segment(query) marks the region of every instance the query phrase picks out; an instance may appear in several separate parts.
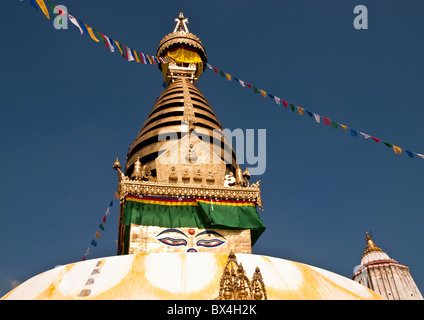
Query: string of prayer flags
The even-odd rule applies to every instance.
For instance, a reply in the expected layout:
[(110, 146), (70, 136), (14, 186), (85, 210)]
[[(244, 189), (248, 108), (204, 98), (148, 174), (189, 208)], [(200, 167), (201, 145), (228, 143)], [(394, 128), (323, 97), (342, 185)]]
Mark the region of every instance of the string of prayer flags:
[[(122, 57), (129, 61), (137, 61), (135, 63), (157, 65), (155, 64), (166, 63), (173, 61), (170, 57), (161, 57), (151, 56), (137, 51), (107, 36), (103, 33), (88, 25), (61, 9), (56, 10), (58, 7), (49, 1), (47, 2), (55, 15), (67, 16), (72, 23), (79, 29), (81, 35), (85, 34), (96, 42), (103, 42), (107, 48), (109, 48), (112, 53), (115, 52), (115, 45), (119, 50)], [(337, 129), (340, 125), (345, 131), (349, 128), (350, 137), (358, 137), (357, 131), (344, 125), (342, 125), (327, 117), (323, 117), (304, 108), (298, 106), (268, 92), (235, 77), (207, 63), (207, 67), (229, 81), (233, 79), (245, 88), (253, 88), (254, 93), (260, 93), (263, 98), (270, 97), (278, 106), (282, 102), (286, 110), (289, 104), (293, 113), (297, 109), (300, 117), (305, 111), (311, 118), (315, 118), (316, 123), (320, 123), (321, 118), (324, 125), (328, 125), (332, 128)], [(403, 150), (411, 158), (415, 158), (415, 155), (424, 160), (424, 155), (416, 153), (383, 141), (386, 146), (390, 146), (396, 155), (402, 154)], [(44, 0), (30, 0), (30, 5), (36, 9), (40, 9), (48, 19), (51, 19)], [(358, 132), (366, 139), (372, 138), (377, 143), (381, 142), (382, 140), (362, 132)]]
[[(329, 126), (333, 129), (338, 129), (339, 125), (341, 127), (353, 137), (359, 137), (358, 133), (367, 140), (370, 138), (377, 143), (382, 142), (382, 140), (370, 135), (356, 130), (351, 128), (346, 125), (341, 124), (327, 117), (323, 117), (304, 108), (296, 105), (285, 100), (275, 95), (271, 94), (236, 77), (232, 76), (225, 72), (207, 63), (207, 67), (223, 77), (227, 77), (228, 80), (234, 79), (234, 81), (239, 83), (243, 87), (253, 88), (253, 93), (260, 93), (264, 98), (268, 97), (274, 101), (278, 105), (280, 105), (282, 101), (286, 110), (289, 104), (292, 112), (298, 111), (299, 116), (301, 116), (306, 112), (310, 118), (314, 118), (317, 124), (322, 123)], [(393, 150), (394, 153), (398, 155), (402, 154), (403, 150), (407, 154), (409, 158), (414, 158), (417, 156), (422, 159), (424, 159), (424, 155), (410, 151), (398, 146), (396, 146), (387, 142), (383, 141), (386, 146)]]
[[(113, 199), (112, 199), (102, 219), (102, 221), (99, 225), (98, 230), (95, 232), (94, 237), (96, 239), (92, 239), (90, 243), (91, 246), (96, 247), (98, 246), (97, 240), (101, 238), (102, 234), (99, 230), (105, 231), (103, 223), (106, 223), (107, 219), (107, 217), (110, 213), (110, 209), (113, 205)], [(85, 253), (82, 259), (82, 261), (84, 261), (87, 255), (91, 253), (90, 252), (89, 248), (88, 248)]]
[[(79, 29), (81, 35), (85, 34), (90, 37), (93, 41), (97, 42), (104, 43), (105, 47), (109, 48), (111, 53), (115, 52), (115, 45), (119, 50), (122, 57), (128, 61), (137, 61), (135, 63), (156, 65), (162, 63), (168, 63), (174, 61), (169, 57), (161, 57), (151, 56), (137, 51), (115, 40), (113, 40), (102, 32), (78, 19), (63, 10), (51, 2), (47, 1), (53, 13), (57, 18), (57, 15), (63, 16), (67, 15), (72, 24)], [(31, 6), (38, 10), (40, 8), (49, 20), (50, 18), (49, 13), (45, 4), (44, 0), (30, 0)], [(231, 80), (231, 75), (226, 75), (229, 81)], [(61, 24), (60, 20), (58, 24)]]

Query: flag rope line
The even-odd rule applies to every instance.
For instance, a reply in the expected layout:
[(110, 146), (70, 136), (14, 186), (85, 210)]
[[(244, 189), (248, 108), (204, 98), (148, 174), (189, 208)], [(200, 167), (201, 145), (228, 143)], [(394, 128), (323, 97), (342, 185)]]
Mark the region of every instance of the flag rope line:
[[(230, 81), (234, 80), (239, 83), (243, 87), (253, 88), (253, 93), (260, 93), (264, 98), (268, 97), (275, 101), (279, 106), (282, 102), (286, 110), (289, 105), (293, 113), (297, 110), (299, 117), (306, 113), (318, 123), (322, 122), (324, 125), (328, 125), (335, 130), (340, 126), (347, 132), (349, 128), (350, 137), (358, 137), (358, 133), (366, 139), (370, 138), (377, 143), (382, 143), (393, 150), (395, 154), (400, 154), (404, 151), (411, 158), (417, 156), (424, 159), (424, 154), (420, 154), (392, 144), (388, 142), (357, 130), (315, 113), (263, 90), (253, 85), (239, 79), (207, 63), (208, 68), (215, 71), (215, 73), (220, 75)], [(107, 36), (103, 33), (79, 20), (55, 5), (51, 1), (46, 1), (56, 16), (63, 16), (67, 14), (69, 19), (79, 30), (82, 36), (84, 33), (96, 42), (103, 42), (107, 48), (109, 48), (111, 52), (115, 52), (115, 46), (127, 61), (136, 61), (137, 63), (154, 65), (162, 63), (168, 63), (174, 61), (169, 57), (158, 57), (145, 54), (135, 50)], [(36, 9), (40, 9), (49, 20), (50, 18), (49, 13), (45, 4), (44, 0), (30, 0), (30, 4)]]
[[(104, 226), (103, 224), (107, 222), (107, 217), (110, 213), (110, 209), (113, 205), (113, 199), (112, 199), (105, 213), (97, 230), (94, 235), (94, 237), (91, 242), (90, 245), (94, 247), (97, 247), (97, 242), (95, 239), (99, 240), (98, 239), (102, 236), (102, 234), (99, 230), (105, 231)], [(82, 259), (83, 262), (88, 255), (90, 254), (90, 246), (89, 246), (86, 251)]]
[(279, 97), (269, 93), (255, 86), (237, 78), (207, 63), (208, 68), (212, 70), (223, 78), (225, 78), (229, 81), (233, 80), (239, 83), (242, 87), (246, 87), (253, 90), (254, 93), (260, 93), (262, 97), (266, 98), (267, 97), (271, 98), (277, 105), (283, 104), (286, 110), (289, 105), (293, 113), (297, 110), (300, 117), (306, 112), (310, 118), (314, 118), (317, 123), (321, 122), (325, 125), (329, 125), (331, 128), (336, 129), (340, 126), (347, 132), (349, 129), (350, 136), (354, 137), (358, 137), (358, 134), (362, 135), (366, 140), (370, 138), (377, 143), (382, 143), (393, 150), (396, 154), (401, 154), (403, 150), (410, 158), (414, 158), (415, 155), (423, 159), (424, 159), (424, 154), (420, 154), (392, 144), (381, 139), (351, 128), (348, 126), (332, 120), (331, 119), (312, 112), (293, 103), (287, 101)]

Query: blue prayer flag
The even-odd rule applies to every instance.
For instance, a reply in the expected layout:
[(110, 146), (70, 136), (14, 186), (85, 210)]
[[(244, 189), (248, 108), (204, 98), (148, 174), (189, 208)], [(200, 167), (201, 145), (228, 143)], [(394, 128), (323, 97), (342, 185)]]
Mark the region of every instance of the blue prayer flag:
[(93, 239), (91, 242), (91, 245), (95, 247), (97, 246), (97, 242)]
[(38, 6), (34, 0), (30, 0), (30, 4), (36, 9), (38, 10)]
[(80, 26), (85, 34), (88, 35), (89, 35), (88, 31), (85, 25), (82, 21), (78, 19), (78, 21), (80, 25)]
[(412, 157), (413, 159), (414, 155), (411, 151), (405, 150), (404, 150), (408, 155), (411, 159)]
[(352, 129), (350, 129), (350, 135), (356, 137), (357, 135), (357, 131)]

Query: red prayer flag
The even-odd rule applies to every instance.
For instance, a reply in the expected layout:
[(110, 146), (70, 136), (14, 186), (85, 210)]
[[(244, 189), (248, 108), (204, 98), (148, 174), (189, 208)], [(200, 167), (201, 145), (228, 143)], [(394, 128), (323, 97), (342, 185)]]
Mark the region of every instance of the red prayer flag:
[(99, 31), (98, 32), (102, 37), (104, 40), (106, 47), (108, 47), (108, 45), (109, 47), (108, 42), (103, 34)]
[(102, 222), (106, 222), (106, 216), (105, 214), (102, 220)]
[(374, 141), (378, 143), (379, 142), (381, 142), (381, 140), (377, 138), (373, 137), (371, 137)]
[(218, 73), (218, 72), (217, 68), (213, 67), (213, 71), (214, 70), (217, 75)]
[(245, 83), (249, 88), (253, 88), (251, 87), (253, 86), (245, 82)]
[(324, 125), (325, 124), (326, 125), (330, 125), (331, 123), (330, 119), (322, 117)]
[(286, 109), (288, 105), (288, 102), (284, 100), (282, 100), (285, 107)]

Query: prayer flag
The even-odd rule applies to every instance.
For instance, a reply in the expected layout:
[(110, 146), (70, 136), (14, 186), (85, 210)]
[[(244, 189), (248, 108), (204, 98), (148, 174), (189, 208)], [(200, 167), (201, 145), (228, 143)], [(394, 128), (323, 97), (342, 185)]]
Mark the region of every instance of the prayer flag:
[(320, 123), (320, 116), (316, 114), (314, 114), (315, 119), (317, 123)]
[(288, 105), (288, 102), (284, 100), (282, 100), (285, 107), (286, 109)]
[(37, 3), (40, 8), (48, 19), (50, 19), (49, 14), (49, 13), (46, 6), (44, 2), (44, 0), (36, 0)]
[(323, 117), (322, 120), (323, 118), (323, 123), (326, 125), (330, 125), (331, 123), (330, 119)]
[(424, 155), (422, 154), (416, 154), (423, 159), (424, 159)]
[(97, 246), (97, 242), (93, 239), (91, 242), (91, 245), (95, 247)]
[(402, 153), (402, 149), (394, 145), (393, 144), (393, 149), (396, 154), (401, 154)]
[(252, 85), (247, 83), (244, 83), (250, 88), (252, 88)]
[(229, 82), (230, 80), (231, 82), (231, 75), (227, 74), (226, 75), (226, 76)]
[(36, 0), (30, 0), (30, 4), (36, 9), (38, 10), (38, 6), (35, 1)]
[(292, 110), (293, 113), (296, 107), (294, 104), (290, 104), (290, 106)]
[(347, 130), (347, 126), (340, 124), (341, 127), (345, 130)]
[(103, 223), (107, 222), (106, 221), (106, 216), (108, 215), (105, 214), (102, 220)]
[(274, 97), (275, 99), (276, 104), (280, 105), (280, 100), (282, 100), (278, 97)]
[(89, 255), (90, 252), (88, 247), (83, 257), (82, 261), (84, 261), (86, 256)]
[(102, 40), (105, 44), (106, 48), (107, 47), (109, 46), (108, 42), (103, 34), (97, 30), (93, 28), (93, 30), (95, 30), (100, 36), (103, 40)]
[(387, 142), (383, 141), (383, 142), (387, 147), (391, 148), (393, 145)]
[(225, 77), (225, 73), (224, 72), (220, 70), (219, 72), (222, 77)]
[(213, 68), (208, 62), (207, 64), (208, 68), (212, 70)]
[(127, 51), (127, 60), (129, 61), (133, 61), (135, 60), (132, 54), (132, 50), (128, 47), (126, 47)]
[(218, 73), (218, 69), (214, 67), (213, 66), (213, 70), (214, 70), (217, 75)]
[(378, 143), (382, 141), (381, 140), (377, 138), (373, 137), (371, 137), (374, 141)]
[(95, 234), (95, 237), (98, 239), (102, 236), (100, 232), (97, 231)]
[(246, 86), (244, 82), (245, 81), (239, 80), (240, 85), (243, 87), (245, 87)]
[(103, 230), (104, 232), (105, 230), (103, 225), (102, 222), (99, 226), (99, 229)]
[(313, 117), (313, 113), (307, 110), (306, 109), (307, 114), (312, 118)]
[(94, 41), (99, 42), (99, 41), (95, 36), (91, 27), (86, 24), (85, 25), (86, 27), (90, 36)]
[(266, 92), (260, 89), (261, 90), (259, 90), (262, 96), (265, 97), (267, 96)]
[(350, 129), (350, 135), (356, 137), (357, 135), (357, 131), (353, 129)]
[(272, 99), (274, 100), (274, 96), (273, 95), (268, 93), (268, 96)]
[(297, 106), (298, 110), (299, 116), (302, 116), (303, 115), (303, 111), (304, 109), (298, 106), (298, 108)]
[(122, 48), (121, 48), (119, 43), (116, 41), (114, 41), (116, 44), (122, 56), (124, 57), (124, 54)]
[(331, 128), (336, 129), (338, 128), (338, 126), (336, 122), (332, 121), (331, 122)]
[(410, 151), (406, 150), (404, 150), (410, 158), (414, 158), (414, 153)]
[(259, 93), (260, 92), (258, 88), (254, 87), (253, 88), (253, 89), (255, 93)]
[(82, 21), (78, 19), (78, 22), (80, 26), (86, 35), (89, 35), (88, 31), (85, 25)]
[(113, 43), (112, 45), (113, 40), (106, 36), (105, 37), (108, 43), (108, 46), (111, 52), (114, 52), (114, 48)]
[(83, 30), (77, 21), (72, 15), (68, 14), (68, 16), (70, 20), (80, 31), (81, 35), (83, 34)]
[(140, 60), (138, 55), (136, 51), (134, 49), (133, 52), (133, 56), (135, 57), (136, 63), (140, 63)]
[(141, 59), (140, 60), (141, 63), (143, 64), (147, 64), (147, 61), (145, 55), (143, 53), (139, 53)]
[(371, 137), (371, 136), (361, 132), (359, 133), (363, 136), (364, 136), (365, 139), (367, 139)]

